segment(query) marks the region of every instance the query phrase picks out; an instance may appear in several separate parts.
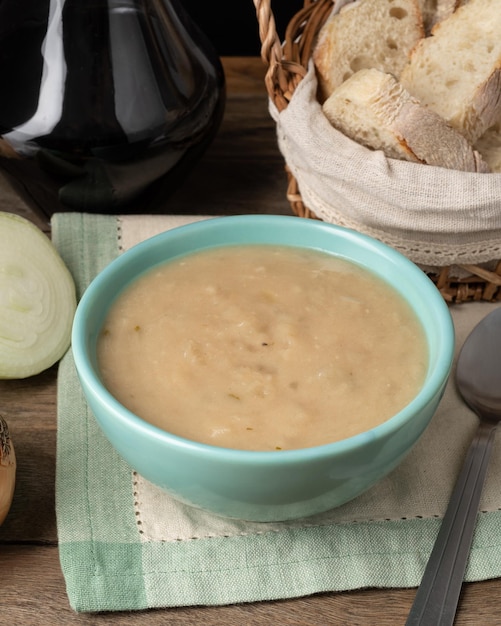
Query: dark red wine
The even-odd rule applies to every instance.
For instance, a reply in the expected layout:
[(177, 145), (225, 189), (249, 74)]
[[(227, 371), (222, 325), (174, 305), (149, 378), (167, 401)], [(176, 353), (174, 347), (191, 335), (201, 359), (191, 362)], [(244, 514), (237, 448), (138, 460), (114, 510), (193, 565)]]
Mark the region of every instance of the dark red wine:
[(174, 0), (40, 0), (19, 4), (17, 0), (2, 0), (0, 7), (0, 83), (12, 85), (7, 98), (4, 92), (0, 98), (0, 167), (16, 189), (31, 206), (46, 216), (64, 210), (107, 213), (156, 211), (171, 191), (179, 185), (212, 140), (219, 126), (224, 108), (224, 74), (218, 57), (203, 35)]

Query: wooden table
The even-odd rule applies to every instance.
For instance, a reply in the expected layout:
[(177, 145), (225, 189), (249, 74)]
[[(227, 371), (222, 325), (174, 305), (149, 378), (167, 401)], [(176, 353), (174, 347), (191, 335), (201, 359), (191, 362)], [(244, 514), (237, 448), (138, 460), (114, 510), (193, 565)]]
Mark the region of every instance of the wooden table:
[[(0, 382), (0, 411), (8, 421), (18, 460), (16, 492), (11, 510), (0, 531), (0, 625), (9, 624), (16, 626), (72, 624), (121, 625), (129, 624), (156, 625), (255, 626), (273, 624), (284, 626), (343, 624), (374, 626), (404, 624), (416, 590), (364, 590), (355, 592), (331, 593), (291, 600), (209, 608), (180, 608), (142, 612), (89, 615), (76, 615), (69, 606), (59, 562), (55, 510), (56, 411), (56, 388), (57, 366), (31, 379)], [(174, 214), (291, 213), (286, 196), (286, 180), (283, 160), (277, 148), (274, 123), (269, 115), (263, 80), (265, 68), (258, 58), (224, 58), (228, 87), (228, 99), (224, 121), (215, 141), (184, 185), (168, 200), (167, 211)], [(464, 586), (456, 624), (476, 626), (501, 624), (501, 581), (494, 580)], [(0, 210), (13, 212), (26, 216), (49, 233), (49, 225), (34, 214), (9, 188), (0, 177)]]

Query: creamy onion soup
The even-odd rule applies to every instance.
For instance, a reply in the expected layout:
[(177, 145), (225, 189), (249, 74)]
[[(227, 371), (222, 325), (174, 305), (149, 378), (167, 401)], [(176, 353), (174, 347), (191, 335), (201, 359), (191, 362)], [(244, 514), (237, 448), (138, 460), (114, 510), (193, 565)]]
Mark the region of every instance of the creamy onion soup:
[(285, 246), (246, 245), (224, 247), (198, 252), (160, 265), (134, 281), (113, 303), (98, 340), (98, 362), (105, 385), (118, 400), (137, 415), (167, 431), (192, 440), (229, 448), (269, 451), (309, 447), (346, 438), (376, 426), (398, 412), (415, 396), (427, 374), (427, 349), (423, 329), (404, 299), (381, 279), (357, 265), (326, 253)]

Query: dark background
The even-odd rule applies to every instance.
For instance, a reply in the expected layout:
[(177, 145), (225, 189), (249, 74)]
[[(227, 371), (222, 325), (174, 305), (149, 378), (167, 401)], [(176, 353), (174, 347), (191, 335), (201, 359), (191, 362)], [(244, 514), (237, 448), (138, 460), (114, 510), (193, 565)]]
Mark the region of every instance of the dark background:
[[(261, 45), (255, 7), (252, 0), (182, 0), (182, 5), (191, 17), (208, 38), (220, 56), (259, 56)], [(277, 32), (282, 40), (286, 26), (294, 15), (303, 5), (303, 0), (273, 0), (271, 4), (277, 27)]]

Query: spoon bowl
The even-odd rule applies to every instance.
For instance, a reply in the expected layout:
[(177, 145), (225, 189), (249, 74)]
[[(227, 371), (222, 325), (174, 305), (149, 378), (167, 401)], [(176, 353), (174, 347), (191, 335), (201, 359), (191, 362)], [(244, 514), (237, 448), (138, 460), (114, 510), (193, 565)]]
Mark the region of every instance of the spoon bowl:
[(495, 310), (486, 317), (473, 330), (462, 347), (459, 357), (456, 372), (456, 381), (458, 390), (466, 403), (481, 419), (487, 419), (497, 422), (501, 417), (501, 308)]

